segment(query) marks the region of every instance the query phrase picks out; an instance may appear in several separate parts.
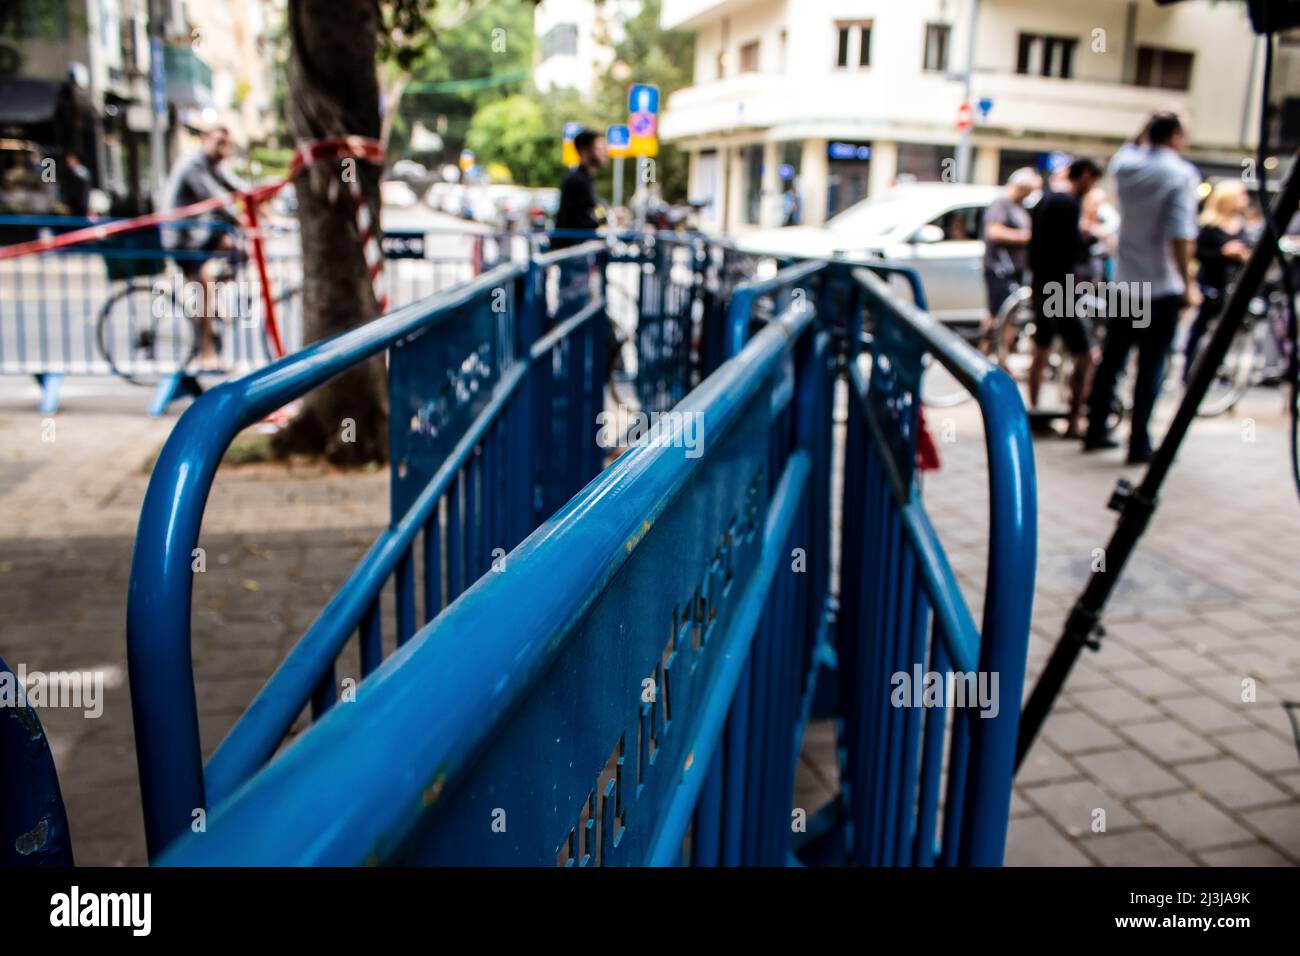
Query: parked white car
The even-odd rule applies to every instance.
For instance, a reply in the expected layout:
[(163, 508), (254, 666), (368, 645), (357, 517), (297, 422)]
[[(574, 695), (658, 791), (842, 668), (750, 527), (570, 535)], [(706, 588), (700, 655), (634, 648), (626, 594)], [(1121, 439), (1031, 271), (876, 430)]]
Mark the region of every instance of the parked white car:
[(824, 227), (793, 226), (746, 233), (736, 241), (741, 248), (757, 253), (804, 258), (842, 257), (852, 260), (883, 259), (913, 266), (920, 276), (932, 315), (944, 323), (963, 324), (979, 321), (985, 312), (982, 227), (984, 210), (1001, 192), (1001, 187), (937, 183), (905, 184), (858, 203), (828, 220)]
[(385, 180), (380, 184), (381, 201), (384, 206), (401, 207), (408, 207), (414, 205), (417, 201), (417, 197), (414, 191), (406, 182), (399, 180)]

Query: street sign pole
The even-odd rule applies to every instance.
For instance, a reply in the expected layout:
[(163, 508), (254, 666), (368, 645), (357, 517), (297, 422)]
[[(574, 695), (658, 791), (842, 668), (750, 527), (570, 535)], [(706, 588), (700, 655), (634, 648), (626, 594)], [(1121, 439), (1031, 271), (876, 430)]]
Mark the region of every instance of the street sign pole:
[(150, 137), (150, 182), (152, 194), (152, 206), (155, 211), (161, 208), (167, 176), (166, 165), (166, 140), (167, 110), (164, 51), (166, 5), (160, 0), (150, 0), (148, 30), (150, 38), (151, 118)]
[[(972, 95), (972, 79), (976, 49), (976, 37), (979, 7), (979, 0), (970, 0), (969, 15), (967, 26), (967, 54), (965, 66), (963, 104), (970, 104)], [(973, 133), (971, 124), (961, 130), (956, 152), (957, 180), (964, 183), (973, 181), (972, 172)]]
[(607, 154), (613, 159), (613, 205), (616, 209), (621, 205), (623, 196), (624, 157), (630, 153), (630, 130), (626, 124), (615, 124), (609, 126), (606, 131)]
[(637, 229), (643, 231), (645, 227), (648, 197), (645, 191), (645, 183), (644, 164), (646, 157), (637, 155), (635, 172), (636, 178), (632, 194), (637, 205)]

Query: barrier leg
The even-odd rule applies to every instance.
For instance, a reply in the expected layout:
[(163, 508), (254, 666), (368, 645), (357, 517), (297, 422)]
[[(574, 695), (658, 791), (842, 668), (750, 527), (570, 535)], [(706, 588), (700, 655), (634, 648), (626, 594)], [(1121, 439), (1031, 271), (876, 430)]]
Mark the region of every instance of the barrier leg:
[(178, 372), (161, 378), (157, 385), (150, 403), (149, 414), (153, 417), (160, 417), (175, 398), (185, 396), (198, 397), (202, 392), (202, 388), (195, 376), (186, 373)]
[(61, 385), (63, 377), (62, 373), (46, 372), (48, 373), (37, 373), (34, 377), (41, 390), (40, 410), (42, 414), (51, 415), (57, 412)]

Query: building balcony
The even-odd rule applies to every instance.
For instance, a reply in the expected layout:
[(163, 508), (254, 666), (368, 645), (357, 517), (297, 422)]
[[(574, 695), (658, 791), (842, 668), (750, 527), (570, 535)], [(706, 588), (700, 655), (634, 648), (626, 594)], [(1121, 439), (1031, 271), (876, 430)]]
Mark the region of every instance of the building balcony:
[[(668, 140), (686, 140), (745, 131), (778, 129), (782, 137), (894, 138), (949, 142), (956, 138), (955, 121), (962, 98), (962, 83), (939, 73), (917, 73), (903, 81), (882, 71), (827, 72), (819, 75), (747, 73), (682, 89), (669, 97), (661, 124), (661, 135)], [(1150, 112), (1163, 109), (1190, 110), (1188, 93), (1111, 83), (977, 71), (973, 84), (973, 102), (988, 98), (993, 105), (986, 119), (976, 116), (977, 130), (998, 134), (1117, 141), (1133, 136)], [(1211, 143), (1227, 145), (1236, 141), (1237, 129), (1218, 129), (1213, 117), (1191, 117)]]
[(213, 72), (211, 67), (196, 55), (190, 45), (174, 46), (164, 46), (164, 60), (167, 94), (169, 101), (183, 107), (204, 107), (212, 105)]
[(694, 29), (702, 23), (729, 14), (752, 4), (752, 0), (663, 0), (660, 15), (660, 26), (664, 29)]
[(1121, 140), (1135, 136), (1144, 121), (1153, 111), (1168, 109), (1188, 114), (1193, 106), (1188, 92), (1137, 86), (1123, 83), (1051, 78), (1005, 72), (977, 71), (972, 82), (972, 101), (991, 100), (992, 107), (982, 125), (1018, 135), (1038, 134)]

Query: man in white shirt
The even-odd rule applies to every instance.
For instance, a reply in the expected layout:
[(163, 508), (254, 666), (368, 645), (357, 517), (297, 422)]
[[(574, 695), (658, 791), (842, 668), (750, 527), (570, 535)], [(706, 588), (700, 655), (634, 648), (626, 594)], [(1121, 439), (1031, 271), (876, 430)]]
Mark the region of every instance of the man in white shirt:
[(1179, 116), (1160, 112), (1152, 116), (1136, 143), (1123, 146), (1111, 160), (1109, 171), (1116, 184), (1121, 217), (1114, 281), (1129, 287), (1128, 302), (1137, 305), (1128, 315), (1109, 316), (1102, 360), (1095, 376), (1089, 401), (1089, 427), (1083, 443), (1085, 452), (1119, 446), (1107, 432), (1107, 421), (1113, 402), (1115, 384), (1134, 345), (1139, 350), (1128, 458), (1129, 464), (1144, 464), (1153, 455), (1148, 427), (1182, 307), (1198, 304), (1199, 291), (1190, 274), (1197, 232), (1197, 187), (1201, 175), (1181, 155), (1189, 140)]

